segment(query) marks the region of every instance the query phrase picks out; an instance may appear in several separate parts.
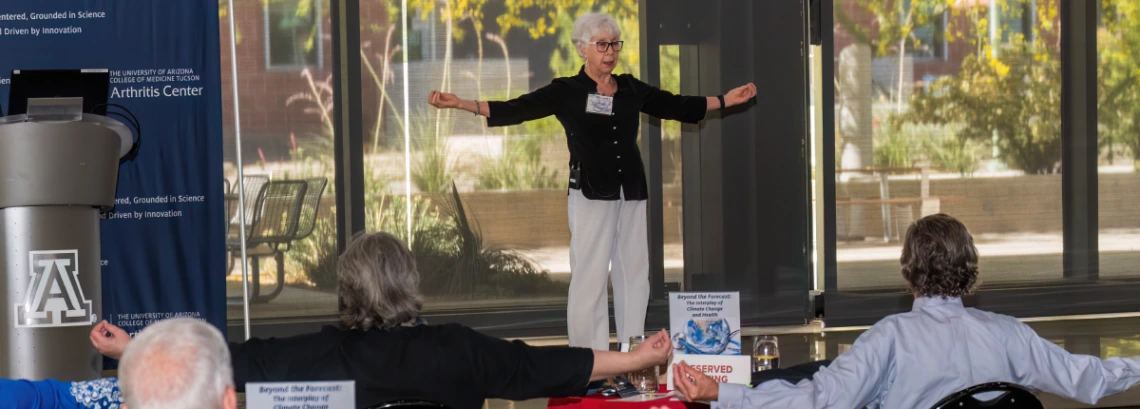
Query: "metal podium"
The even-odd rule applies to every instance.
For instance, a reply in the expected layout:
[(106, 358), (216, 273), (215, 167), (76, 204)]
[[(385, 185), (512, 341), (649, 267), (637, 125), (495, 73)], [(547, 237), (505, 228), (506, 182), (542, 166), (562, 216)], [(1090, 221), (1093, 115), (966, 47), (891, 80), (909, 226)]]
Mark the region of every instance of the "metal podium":
[(0, 270), (4, 275), (0, 298), (0, 378), (49, 379), (68, 381), (96, 379), (102, 375), (102, 358), (89, 342), (88, 333), (101, 318), (101, 266), (99, 225), (101, 212), (114, 204), (120, 158), (127, 154), (133, 144), (132, 133), (122, 123), (104, 116), (84, 114), (76, 107), (72, 113), (51, 112), (36, 114), (30, 105), (27, 114), (0, 118)]

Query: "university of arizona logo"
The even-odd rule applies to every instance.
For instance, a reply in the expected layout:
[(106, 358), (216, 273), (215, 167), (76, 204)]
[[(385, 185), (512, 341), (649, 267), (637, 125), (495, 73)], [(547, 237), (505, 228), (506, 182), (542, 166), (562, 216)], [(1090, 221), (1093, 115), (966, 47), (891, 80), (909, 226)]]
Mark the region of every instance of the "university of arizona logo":
[(29, 251), (30, 279), (23, 303), (14, 305), (16, 327), (57, 327), (91, 325), (97, 321), (91, 307), (92, 302), (85, 297), (78, 278), (78, 250), (58, 250), (54, 251)]

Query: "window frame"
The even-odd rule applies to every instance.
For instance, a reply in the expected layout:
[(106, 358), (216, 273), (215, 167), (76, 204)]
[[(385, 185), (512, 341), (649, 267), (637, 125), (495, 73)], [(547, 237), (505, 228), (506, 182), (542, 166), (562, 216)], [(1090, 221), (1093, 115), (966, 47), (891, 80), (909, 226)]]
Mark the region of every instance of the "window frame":
[[(363, 150), (357, 148), (362, 142), (361, 110), (360, 3), (354, 0), (330, 0), (333, 98), (336, 102), (333, 115), (334, 135), (337, 240), (341, 250), (354, 233), (364, 229)], [(714, 286), (720, 282), (738, 286), (742, 293), (742, 311), (749, 310), (754, 317), (744, 325), (788, 325), (802, 323), (807, 315), (807, 296), (811, 288), (809, 251), (811, 240), (810, 219), (806, 217), (789, 219), (784, 227), (804, 234), (793, 241), (783, 234), (753, 239), (756, 247), (774, 244), (796, 244), (795, 251), (783, 252), (779, 258), (766, 255), (760, 258), (742, 251), (729, 251), (737, 264), (750, 261), (759, 267), (705, 275)], [(566, 329), (566, 310), (563, 306), (517, 305), (502, 308), (437, 310), (425, 312), (424, 317), (432, 324), (458, 323), (498, 336), (564, 336)], [(337, 312), (331, 311), (324, 315), (277, 318), (255, 318), (251, 324), (253, 334), (258, 337), (281, 337), (314, 332), (327, 325), (337, 325)], [(784, 123), (785, 128), (803, 128), (801, 138), (782, 141), (783, 152), (798, 151), (799, 158), (788, 154), (784, 165), (802, 164), (802, 181), (789, 179), (780, 186), (793, 189), (802, 182), (803, 201), (787, 206), (802, 206), (804, 215), (809, 214), (808, 169), (803, 147), (807, 138), (806, 94), (804, 94), (804, 124)], [(668, 306), (660, 257), (651, 261), (651, 280), (655, 281), (646, 319), (646, 328), (668, 327)], [(646, 18), (667, 8), (651, 0), (639, 0), (643, 47), (650, 43)], [(758, 292), (758, 279), (775, 280), (777, 274), (786, 279), (789, 273), (800, 278), (794, 283), (785, 283), (776, 295)], [(787, 58), (799, 55), (806, 60), (806, 52), (790, 52), (798, 42), (785, 42), (775, 49), (769, 44), (757, 44), (757, 49), (778, 51)], [(723, 91), (728, 84), (720, 84), (720, 77), (702, 76), (698, 85), (709, 94)], [(647, 207), (648, 220), (660, 225), (660, 191)], [(766, 7), (751, 7), (748, 14), (733, 15), (734, 21), (762, 20)], [(723, 25), (724, 33), (743, 35), (750, 40), (751, 27), (746, 24)], [(661, 227), (650, 228), (651, 254), (661, 251)], [(649, 182), (655, 185), (660, 182), (660, 163), (646, 163)], [(800, 13), (801, 3), (778, 6), (784, 17)], [(728, 231), (722, 228), (705, 233), (712, 236), (740, 235), (743, 227)], [(661, 132), (644, 116), (641, 121), (641, 132)], [(752, 119), (737, 115), (733, 120), (736, 128), (751, 126)], [(238, 340), (240, 326), (236, 320), (229, 320), (231, 339)], [(806, 26), (785, 17), (784, 25), (803, 29), (806, 44)], [(790, 89), (806, 86), (806, 82), (787, 81), (778, 85)], [(657, 29), (654, 36), (677, 34), (676, 30)], [(722, 65), (728, 58), (712, 54), (707, 57)], [(644, 62), (641, 69), (659, 73), (659, 67), (651, 68), (649, 62)], [(763, 73), (773, 67), (756, 63), (757, 72)], [(720, 168), (720, 162), (706, 161), (707, 169)], [(785, 74), (798, 68), (785, 65), (781, 68)], [(656, 18), (682, 17), (674, 13), (670, 15), (656, 14)], [(752, 140), (736, 139), (735, 143), (754, 144)], [(264, 8), (263, 22), (268, 21), (268, 9)], [(739, 71), (727, 71), (738, 75), (751, 74)], [(753, 175), (757, 184), (762, 175)], [(671, 0), (682, 4), (689, 0)], [(660, 161), (659, 146), (655, 158)], [(644, 80), (655, 82), (646, 74)], [(709, 127), (719, 127), (720, 120)], [(750, 190), (740, 190), (741, 196)], [(745, 296), (746, 291), (757, 293)]]
[[(984, 286), (976, 294), (965, 299), (967, 305), (1020, 318), (1025, 317), (1115, 313), (1140, 310), (1140, 301), (1133, 296), (1140, 288), (1140, 280), (1118, 278), (1099, 281), (1098, 214), (1097, 180), (1096, 61), (1097, 0), (1060, 0), (1062, 75), (1061, 93), (1062, 143), (1062, 210), (1063, 232), (1062, 275), (1055, 279)], [(824, 30), (822, 51), (823, 101), (822, 123), (823, 154), (820, 173), (824, 187), (824, 241), (819, 245), (823, 251), (825, 300), (817, 298), (828, 326), (869, 325), (888, 315), (910, 310), (913, 296), (900, 288), (867, 290), (839, 290), (838, 282), (836, 227), (835, 132), (835, 81), (835, 58), (834, 30)], [(836, 0), (821, 0), (821, 27), (834, 27), (834, 8)]]
[[(270, 24), (272, 24), (271, 18), (270, 5), (271, 1), (262, 1), (262, 17), (264, 52), (264, 61), (266, 71), (300, 71), (310, 67), (317, 69), (324, 69), (323, 48), (323, 42), (320, 37), (323, 32), (323, 16), (321, 16), (321, 2), (314, 2), (314, 9), (317, 15), (315, 18), (316, 31), (319, 35), (315, 43), (315, 61), (312, 65), (306, 64), (277, 64), (273, 63), (272, 52), (272, 38)], [(285, 3), (283, 0), (278, 3)]]
[(943, 12), (939, 20), (931, 23), (931, 31), (933, 34), (932, 45), (937, 44), (933, 49), (930, 56), (916, 56), (912, 47), (908, 54), (914, 63), (922, 63), (940, 61), (949, 61), (949, 43), (946, 31), (948, 26), (949, 12)]

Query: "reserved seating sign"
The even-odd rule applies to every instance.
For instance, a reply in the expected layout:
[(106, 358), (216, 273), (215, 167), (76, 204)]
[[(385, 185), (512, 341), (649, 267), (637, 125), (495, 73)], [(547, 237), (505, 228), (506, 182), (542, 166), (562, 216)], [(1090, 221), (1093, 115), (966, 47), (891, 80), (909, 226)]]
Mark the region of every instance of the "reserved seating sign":
[(246, 409), (329, 409), (356, 408), (355, 399), (355, 381), (337, 381), (331, 382), (289, 382), (267, 383), (246, 383)]
[[(673, 364), (684, 361), (689, 365), (722, 383), (747, 384), (751, 383), (751, 356), (747, 354), (742, 356), (740, 321), (739, 292), (670, 292), (670, 329), (674, 352)], [(668, 390), (674, 390), (673, 384), (672, 365), (667, 370)]]
[(670, 330), (675, 354), (700, 355), (741, 355), (740, 308), (738, 292), (672, 292), (670, 296)]
[[(682, 361), (720, 383), (748, 385), (751, 383), (751, 356), (732, 355), (683, 355), (675, 354), (672, 361), (673, 365)], [(674, 390), (672, 364), (667, 371), (667, 390)]]

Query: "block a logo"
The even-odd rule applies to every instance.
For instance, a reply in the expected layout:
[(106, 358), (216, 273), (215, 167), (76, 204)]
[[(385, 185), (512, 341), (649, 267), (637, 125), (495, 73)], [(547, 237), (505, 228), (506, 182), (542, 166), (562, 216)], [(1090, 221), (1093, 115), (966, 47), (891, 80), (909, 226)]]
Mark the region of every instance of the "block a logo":
[(85, 297), (78, 278), (78, 250), (57, 250), (55, 251), (29, 251), (30, 275), (31, 279), (25, 292), (25, 298), (22, 304), (15, 304), (15, 327), (58, 327), (92, 325), (98, 320), (92, 309), (91, 301)]

